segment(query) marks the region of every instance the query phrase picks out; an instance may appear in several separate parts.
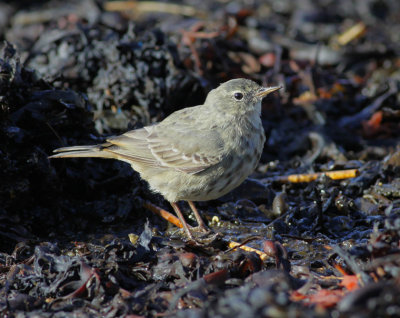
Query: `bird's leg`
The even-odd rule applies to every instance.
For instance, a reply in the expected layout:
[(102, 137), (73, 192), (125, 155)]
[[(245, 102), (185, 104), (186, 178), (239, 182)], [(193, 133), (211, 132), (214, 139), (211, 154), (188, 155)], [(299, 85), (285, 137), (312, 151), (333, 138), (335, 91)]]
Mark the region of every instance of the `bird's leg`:
[(187, 201), (190, 207), (194, 214), (198, 224), (198, 229), (204, 232), (209, 232), (209, 230), (202, 219), (195, 205), (192, 201)]
[(183, 226), (183, 228), (185, 232), (189, 238), (189, 239), (193, 240), (193, 236), (190, 230), (188, 225), (185, 220), (176, 202), (170, 202), (170, 203), (174, 210), (181, 222)]

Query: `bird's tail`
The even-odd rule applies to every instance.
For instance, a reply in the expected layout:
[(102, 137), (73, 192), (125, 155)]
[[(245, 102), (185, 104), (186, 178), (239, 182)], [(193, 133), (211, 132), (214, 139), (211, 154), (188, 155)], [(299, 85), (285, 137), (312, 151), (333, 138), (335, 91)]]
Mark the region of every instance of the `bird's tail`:
[(56, 153), (48, 157), (51, 158), (68, 158), (89, 157), (112, 158), (116, 156), (107, 151), (103, 150), (109, 146), (109, 144), (101, 144), (99, 145), (91, 145), (75, 146), (59, 148), (52, 152)]

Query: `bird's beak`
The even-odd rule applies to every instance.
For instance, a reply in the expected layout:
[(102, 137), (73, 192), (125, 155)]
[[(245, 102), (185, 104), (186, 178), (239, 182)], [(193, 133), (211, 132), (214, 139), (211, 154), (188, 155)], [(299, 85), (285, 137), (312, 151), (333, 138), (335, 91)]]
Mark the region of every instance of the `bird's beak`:
[(257, 97), (261, 97), (262, 98), (273, 92), (278, 90), (282, 88), (281, 86), (278, 86), (274, 87), (262, 87), (256, 95)]

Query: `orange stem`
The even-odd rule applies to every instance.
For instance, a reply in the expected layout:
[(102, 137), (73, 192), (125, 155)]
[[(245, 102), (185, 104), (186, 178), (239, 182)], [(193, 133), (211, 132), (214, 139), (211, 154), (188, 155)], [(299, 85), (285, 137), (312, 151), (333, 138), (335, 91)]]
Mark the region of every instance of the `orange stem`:
[(156, 206), (151, 203), (146, 201), (144, 204), (144, 207), (148, 209), (154, 213), (160, 216), (169, 222), (180, 228), (183, 228), (183, 226), (181, 222), (178, 218), (167, 211)]
[(341, 170), (322, 172), (306, 174), (294, 174), (286, 176), (279, 176), (271, 179), (273, 180), (271, 181), (286, 182), (297, 183), (306, 182), (310, 182), (315, 180), (324, 175), (334, 180), (344, 179), (358, 177), (359, 173), (358, 169), (350, 169), (348, 170)]

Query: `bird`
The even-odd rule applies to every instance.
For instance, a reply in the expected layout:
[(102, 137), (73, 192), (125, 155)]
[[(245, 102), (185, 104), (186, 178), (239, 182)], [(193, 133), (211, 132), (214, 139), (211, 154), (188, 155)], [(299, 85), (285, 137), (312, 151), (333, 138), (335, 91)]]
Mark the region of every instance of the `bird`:
[(151, 190), (162, 195), (170, 203), (181, 222), (188, 238), (193, 240), (192, 229), (186, 222), (178, 205), (178, 201), (187, 201), (195, 216), (198, 225), (196, 230), (208, 232), (207, 228), (194, 204), (195, 201), (206, 201), (216, 199), (226, 194), (241, 184), (255, 169), (260, 159), (266, 138), (261, 119), (261, 102), (263, 98), (282, 87), (264, 87), (251, 80), (240, 78), (227, 81), (209, 92), (203, 104), (185, 108), (174, 112), (159, 123), (130, 131), (118, 136), (108, 138), (104, 143), (93, 145), (72, 146), (55, 149), (49, 158), (68, 158), (87, 157), (116, 159), (129, 163), (149, 185)]

